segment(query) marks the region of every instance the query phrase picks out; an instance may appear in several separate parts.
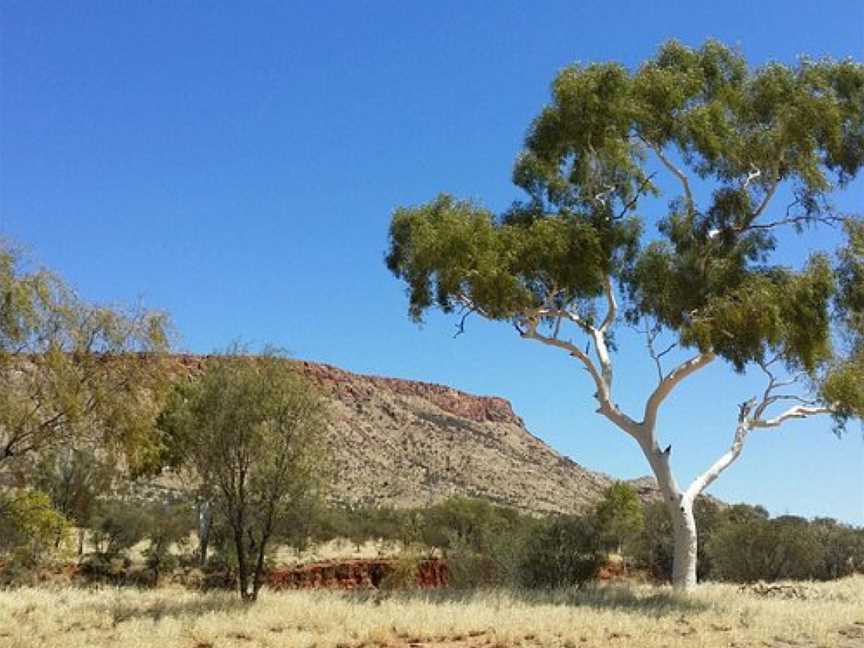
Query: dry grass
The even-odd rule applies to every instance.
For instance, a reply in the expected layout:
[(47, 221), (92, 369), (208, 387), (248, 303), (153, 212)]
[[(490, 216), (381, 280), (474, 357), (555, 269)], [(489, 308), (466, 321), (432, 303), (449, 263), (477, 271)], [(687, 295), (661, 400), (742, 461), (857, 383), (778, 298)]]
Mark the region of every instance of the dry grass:
[(741, 592), (733, 585), (706, 585), (690, 598), (679, 598), (663, 587), (607, 587), (589, 591), (530, 594), (497, 591), (463, 594), (448, 592), (361, 595), (335, 592), (265, 592), (258, 604), (246, 606), (227, 593), (200, 594), (172, 588), (153, 591), (120, 590), (24, 589), (0, 591), (0, 645), (4, 648), (134, 646), (144, 648), (207, 648), (267, 646), (308, 648), (443, 647), (560, 646), (566, 648), (618, 646), (630, 648), (799, 647), (851, 648), (864, 646), (864, 576), (828, 584), (806, 585), (807, 600), (778, 600)]

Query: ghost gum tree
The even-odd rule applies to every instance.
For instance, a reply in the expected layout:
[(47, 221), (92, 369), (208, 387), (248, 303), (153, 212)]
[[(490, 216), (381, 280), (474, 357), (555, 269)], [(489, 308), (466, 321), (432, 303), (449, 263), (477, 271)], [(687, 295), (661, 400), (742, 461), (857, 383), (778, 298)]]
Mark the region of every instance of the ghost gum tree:
[[(694, 499), (739, 457), (749, 433), (820, 414), (833, 415), (838, 431), (864, 411), (864, 225), (856, 218), (835, 212), (828, 199), (855, 177), (864, 162), (864, 65), (851, 61), (802, 59), (796, 67), (773, 63), (751, 70), (739, 53), (711, 40), (696, 50), (671, 41), (635, 71), (614, 63), (574, 65), (559, 72), (552, 85), (552, 100), (532, 123), (513, 171), (513, 182), (528, 194), (499, 217), (477, 204), (443, 194), (426, 204), (395, 209), (391, 224), (387, 267), (408, 286), (410, 316), (418, 322), (429, 308), (510, 323), (521, 338), (562, 350), (588, 371), (601, 414), (636, 441), (650, 465), (672, 517), (675, 536), (673, 584), (683, 590), (696, 584), (697, 531), (693, 514)], [(689, 485), (679, 485), (672, 472), (670, 447), (659, 442), (657, 420), (664, 402), (687, 379), (718, 359), (737, 372), (762, 371), (766, 388), (740, 406), (730, 448)], [(640, 413), (627, 414), (615, 403), (613, 359), (615, 328), (630, 325), (643, 332), (659, 378)], [(818, 226), (832, 226), (846, 234), (842, 249), (813, 254), (800, 268), (792, 269), (777, 236), (784, 227), (805, 236)], [(650, 221), (642, 212), (649, 197), (659, 196), (658, 175), (665, 172), (676, 189), (665, 211)], [(686, 360), (666, 372), (661, 361), (675, 346)]]

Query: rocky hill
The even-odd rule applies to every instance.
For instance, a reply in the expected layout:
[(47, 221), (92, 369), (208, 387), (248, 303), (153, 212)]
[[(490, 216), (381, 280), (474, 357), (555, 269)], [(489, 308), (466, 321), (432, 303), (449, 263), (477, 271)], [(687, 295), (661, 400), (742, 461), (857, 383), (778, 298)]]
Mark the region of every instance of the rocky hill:
[[(330, 365), (297, 361), (298, 368), (330, 397), (331, 419), (327, 440), (335, 469), (334, 499), (341, 502), (371, 506), (413, 507), (429, 505), (455, 495), (477, 497), (530, 512), (576, 512), (596, 502), (613, 478), (587, 469), (553, 450), (527, 430), (522, 419), (514, 413), (509, 402), (501, 398), (471, 395), (442, 385), (350, 373)], [(194, 372), (207, 360), (199, 356), (180, 356), (179, 363)], [(643, 498), (650, 498), (650, 490), (641, 489)]]
[(333, 423), (329, 432), (329, 444), (333, 452), (337, 476), (336, 493), (340, 500), (372, 505), (413, 506), (430, 504), (454, 495), (480, 497), (528, 511), (574, 511), (593, 503), (610, 483), (610, 478), (586, 469), (559, 454), (530, 433), (505, 399), (475, 396), (441, 385), (353, 374), (331, 366), (305, 362), (300, 364), (305, 374), (332, 395)]

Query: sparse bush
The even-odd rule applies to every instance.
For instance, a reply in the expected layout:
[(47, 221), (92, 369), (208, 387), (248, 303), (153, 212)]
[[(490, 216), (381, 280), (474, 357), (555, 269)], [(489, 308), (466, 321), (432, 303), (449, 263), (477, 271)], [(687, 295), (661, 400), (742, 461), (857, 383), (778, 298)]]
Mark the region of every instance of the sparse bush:
[(12, 490), (0, 493), (0, 553), (11, 557), (13, 562), (25, 568), (37, 567), (48, 557), (62, 548), (63, 541), (68, 537), (70, 526), (68, 520), (52, 507), (51, 498), (45, 493), (33, 490)]
[[(672, 522), (665, 504), (659, 501), (647, 504), (644, 508), (644, 525), (641, 533), (634, 543), (635, 559), (638, 566), (647, 571), (654, 578), (661, 581), (670, 581), (672, 577), (672, 570), (674, 551)], [(694, 514), (699, 532), (697, 551), (697, 580), (702, 581), (712, 578), (712, 564), (710, 555), (705, 549), (717, 526), (720, 513), (716, 504), (704, 498), (698, 498), (694, 504)], [(759, 511), (758, 507), (743, 507), (748, 510)]]
[(595, 520), (590, 517), (570, 516), (559, 516), (548, 521), (535, 537), (531, 539), (526, 546), (522, 561), (521, 578), (523, 585), (530, 588), (550, 588), (580, 585), (595, 578), (605, 559), (600, 537)]
[(608, 550), (613, 550), (622, 555), (632, 553), (635, 544), (644, 526), (644, 512), (642, 504), (635, 490), (625, 483), (617, 482), (606, 491), (604, 498), (595, 508), (595, 514), (599, 530), (604, 547)]
[(92, 539), (98, 553), (109, 559), (121, 557), (125, 551), (144, 539), (146, 534), (153, 524), (148, 508), (139, 503), (125, 502), (121, 500), (109, 500), (100, 503), (99, 507), (93, 519), (92, 534)]
[(177, 545), (181, 547), (187, 542), (190, 533), (194, 527), (194, 521), (190, 508), (181, 505), (165, 506), (156, 505), (149, 510), (149, 524), (145, 534), (149, 544), (143, 553), (147, 567), (151, 570), (153, 578), (153, 584), (158, 585), (160, 574), (164, 572), (173, 570), (178, 564), (177, 556), (171, 553), (172, 546)]
[(791, 516), (785, 516), (773, 520), (756, 518), (743, 521), (733, 521), (722, 524), (708, 543), (708, 551), (714, 565), (716, 578), (738, 582), (751, 582), (759, 580), (771, 581), (791, 579), (811, 579), (818, 578), (821, 555), (818, 537), (813, 527), (804, 519)]
[(824, 580), (841, 578), (857, 572), (864, 573), (864, 529), (856, 528), (842, 524), (830, 518), (817, 518), (812, 523), (821, 551), (821, 555), (818, 568), (818, 578)]

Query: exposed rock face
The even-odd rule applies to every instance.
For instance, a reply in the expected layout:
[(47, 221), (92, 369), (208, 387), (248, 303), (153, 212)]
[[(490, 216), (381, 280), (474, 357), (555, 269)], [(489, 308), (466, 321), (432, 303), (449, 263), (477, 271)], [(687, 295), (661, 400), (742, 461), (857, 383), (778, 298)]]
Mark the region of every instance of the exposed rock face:
[(331, 395), (333, 420), (328, 440), (334, 458), (337, 478), (335, 496), (342, 501), (375, 506), (413, 507), (435, 503), (453, 495), (480, 497), (531, 512), (574, 512), (596, 502), (611, 481), (609, 477), (589, 471), (561, 455), (529, 433), (506, 399), (474, 396), (442, 385), (353, 374), (328, 365), (305, 362), (299, 364), (305, 374)]
[[(608, 476), (591, 471), (562, 456), (532, 434), (503, 398), (475, 396), (441, 385), (351, 373), (329, 365), (297, 361), (297, 367), (331, 399), (331, 422), (326, 443), (330, 446), (335, 476), (333, 496), (339, 502), (369, 506), (413, 507), (430, 505), (456, 495), (482, 498), (528, 512), (576, 512), (596, 503), (613, 480)], [(202, 356), (179, 356), (179, 364), (192, 372), (198, 371), (207, 359)]]
[[(278, 569), (268, 574), (268, 585), (274, 589), (315, 589), (319, 588), (340, 589), (379, 589), (397, 568), (396, 560), (390, 559), (381, 559), (375, 560), (362, 559), (346, 561), (315, 563), (287, 569)], [(448, 571), (446, 562), (440, 559), (427, 559), (419, 562), (416, 566), (413, 586), (422, 589), (432, 589), (446, 586), (448, 581)], [(410, 583), (402, 583), (402, 587), (412, 587)]]

